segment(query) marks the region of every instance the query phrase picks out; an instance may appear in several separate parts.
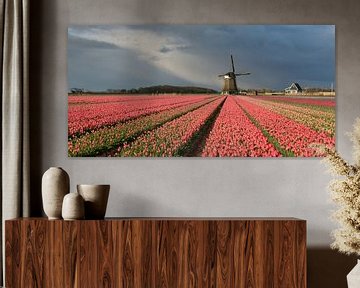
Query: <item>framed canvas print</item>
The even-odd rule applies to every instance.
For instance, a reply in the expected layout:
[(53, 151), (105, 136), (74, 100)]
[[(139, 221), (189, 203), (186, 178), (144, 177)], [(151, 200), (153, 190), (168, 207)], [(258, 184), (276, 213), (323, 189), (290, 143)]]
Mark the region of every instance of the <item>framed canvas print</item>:
[(314, 147), (320, 144), (334, 148), (335, 142), (335, 25), (100, 25), (85, 26), (69, 26), (68, 34), (68, 157), (277, 157), (310, 157), (321, 156)]

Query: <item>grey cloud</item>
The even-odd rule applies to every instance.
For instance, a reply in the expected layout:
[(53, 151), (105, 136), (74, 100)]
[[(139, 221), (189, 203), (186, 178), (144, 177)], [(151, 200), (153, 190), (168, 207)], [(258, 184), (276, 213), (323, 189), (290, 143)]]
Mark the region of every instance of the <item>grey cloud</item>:
[[(165, 38), (170, 36), (177, 41), (163, 46), (157, 51), (159, 55), (151, 55), (151, 60), (157, 63), (161, 61), (161, 57), (173, 57), (173, 55), (191, 55), (201, 60), (203, 76), (212, 81), (211, 88), (220, 89), (222, 84), (215, 75), (230, 71), (230, 54), (234, 54), (235, 66), (238, 71), (248, 71), (252, 72), (251, 76), (238, 78), (239, 86), (246, 88), (267, 88), (282, 89), (292, 82), (301, 82), (302, 86), (318, 85), (328, 88), (335, 79), (335, 31), (334, 26), (319, 25), (133, 25), (129, 25), (129, 33), (144, 30), (157, 33)], [(76, 83), (80, 83), (84, 86), (113, 88), (123, 86), (137, 87), (161, 83), (179, 85), (210, 85), (196, 82), (198, 74), (188, 78), (196, 81), (185, 80), (170, 72), (141, 61), (141, 57), (129, 49), (122, 49), (112, 44), (82, 39), (74, 37), (69, 32), (69, 83), (74, 87), (79, 87)], [(78, 34), (92, 28), (107, 31), (114, 26), (76, 26), (74, 31)], [(81, 72), (78, 67), (86, 67), (89, 62), (97, 63), (95, 70), (90, 73), (84, 68)], [(192, 65), (199, 65), (189, 62), (189, 71), (197, 71)], [(140, 78), (134, 70), (143, 71)]]
[(67, 48), (74, 49), (119, 49), (119, 47), (115, 45), (110, 43), (93, 40), (91, 40), (83, 38), (70, 35), (69, 35), (68, 39), (69, 47)]
[(174, 50), (166, 46), (162, 46), (164, 47), (160, 47), (162, 48), (158, 51), (162, 53), (167, 53), (172, 51)]

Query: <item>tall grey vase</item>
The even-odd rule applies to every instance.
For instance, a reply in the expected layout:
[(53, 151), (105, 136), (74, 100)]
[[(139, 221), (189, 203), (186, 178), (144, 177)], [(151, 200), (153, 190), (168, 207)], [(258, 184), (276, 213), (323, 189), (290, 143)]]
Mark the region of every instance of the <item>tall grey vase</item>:
[(43, 174), (42, 181), (42, 192), (43, 208), (45, 213), (49, 219), (61, 219), (62, 209), (62, 205), (64, 196), (69, 193), (70, 181), (69, 176), (66, 171), (59, 167), (51, 167)]

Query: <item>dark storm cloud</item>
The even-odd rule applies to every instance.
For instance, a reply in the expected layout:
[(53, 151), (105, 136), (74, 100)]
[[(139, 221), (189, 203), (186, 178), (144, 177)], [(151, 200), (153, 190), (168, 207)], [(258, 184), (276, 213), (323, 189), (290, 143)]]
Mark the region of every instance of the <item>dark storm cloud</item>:
[(118, 88), (120, 86), (126, 88), (162, 84), (207, 86), (216, 89), (221, 89), (221, 79), (216, 78), (218, 74), (225, 73), (231, 69), (230, 54), (234, 55), (235, 65), (238, 72), (249, 71), (253, 74), (238, 79), (239, 85), (244, 88), (264, 88), (283, 89), (293, 82), (299, 82), (301, 86), (328, 87), (335, 81), (335, 27), (330, 25), (164, 25), (131, 25), (129, 26), (77, 26), (69, 29), (68, 65), (69, 69), (69, 87), (84, 87), (90, 89)]
[(165, 46), (161, 47), (161, 49), (159, 51), (162, 53), (167, 53), (173, 51), (172, 49)]

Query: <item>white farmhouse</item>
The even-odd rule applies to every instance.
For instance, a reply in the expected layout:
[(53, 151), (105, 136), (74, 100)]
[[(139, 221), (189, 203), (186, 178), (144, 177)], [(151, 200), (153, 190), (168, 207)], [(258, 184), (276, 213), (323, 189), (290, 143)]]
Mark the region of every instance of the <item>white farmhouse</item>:
[(295, 83), (292, 83), (289, 87), (285, 88), (285, 93), (288, 94), (297, 94), (302, 92), (303, 91), (300, 85), (299, 84), (294, 82)]

